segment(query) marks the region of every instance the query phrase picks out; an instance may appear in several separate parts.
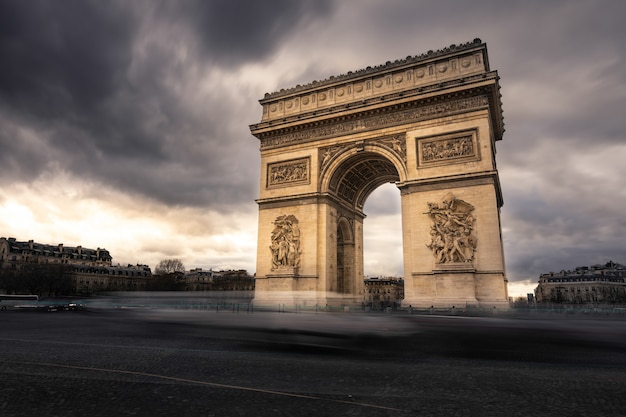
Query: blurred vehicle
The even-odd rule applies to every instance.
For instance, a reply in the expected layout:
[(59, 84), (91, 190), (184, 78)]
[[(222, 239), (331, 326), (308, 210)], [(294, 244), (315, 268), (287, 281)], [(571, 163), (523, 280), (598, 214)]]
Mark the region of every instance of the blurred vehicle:
[(9, 309), (20, 309), (24, 308), (29, 309), (35, 309), (38, 307), (39, 297), (36, 295), (28, 294), (16, 295), (0, 294), (0, 311), (5, 311)]
[(37, 295), (30, 294), (14, 295), (0, 294), (0, 311), (12, 310), (33, 311), (45, 311), (49, 312), (64, 311), (74, 311), (85, 310), (85, 304), (83, 303), (72, 300), (54, 299), (42, 299)]

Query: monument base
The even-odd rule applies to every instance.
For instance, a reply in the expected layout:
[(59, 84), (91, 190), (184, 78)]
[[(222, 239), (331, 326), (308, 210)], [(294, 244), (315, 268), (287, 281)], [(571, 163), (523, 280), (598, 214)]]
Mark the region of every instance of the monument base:
[(272, 290), (268, 291), (256, 290), (253, 302), (255, 308), (276, 309), (285, 312), (332, 310), (334, 311), (341, 310), (349, 311), (362, 306), (362, 299), (351, 295), (345, 295), (334, 293), (311, 291), (278, 291)]
[(318, 276), (306, 276), (290, 273), (281, 273), (255, 278), (255, 295), (253, 301), (254, 305), (260, 308), (279, 308), (283, 311), (300, 310), (338, 309), (346, 307), (353, 308), (362, 305), (362, 295), (346, 294), (322, 291), (317, 290)]
[(276, 273), (262, 277), (257, 277), (255, 281), (255, 296), (253, 302), (258, 308), (279, 308), (284, 311), (297, 310), (308, 310), (330, 308), (335, 309), (346, 306), (360, 306), (362, 301), (362, 295), (344, 294), (317, 290), (318, 276), (306, 276), (291, 272), (280, 271)]
[[(449, 264), (445, 266), (440, 264), (432, 273), (412, 274), (412, 288), (405, 288), (405, 297), (401, 306), (422, 309), (434, 308), (457, 309), (475, 308), (484, 309), (489, 308), (508, 309), (509, 305), (506, 290), (506, 281), (502, 273), (493, 273), (477, 272), (469, 264)], [(405, 280), (405, 285), (411, 282), (410, 280)]]

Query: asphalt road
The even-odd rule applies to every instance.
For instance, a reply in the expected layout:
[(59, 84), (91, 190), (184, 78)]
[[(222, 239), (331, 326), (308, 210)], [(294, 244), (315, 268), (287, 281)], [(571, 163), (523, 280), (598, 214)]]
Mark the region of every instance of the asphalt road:
[(77, 312), (13, 312), (0, 313), (0, 416), (454, 416), (626, 416), (626, 330), (622, 319), (520, 319), (373, 315), (357, 314), (304, 314), (200, 312), (126, 311)]

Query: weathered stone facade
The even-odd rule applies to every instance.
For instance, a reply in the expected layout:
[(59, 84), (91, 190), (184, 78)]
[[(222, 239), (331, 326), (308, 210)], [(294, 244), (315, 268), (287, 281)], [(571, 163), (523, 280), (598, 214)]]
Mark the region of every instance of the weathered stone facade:
[[(261, 178), (256, 280), (256, 301), (261, 302), (294, 302), (298, 304), (360, 303), (364, 296), (363, 245), (364, 203), (371, 192), (384, 183), (394, 182), (401, 192), (405, 294), (404, 304), (419, 307), (462, 305), (507, 306), (507, 284), (501, 238), (500, 209), (503, 203), (495, 160), (495, 142), (502, 139), (503, 124), (497, 71), (490, 71), (485, 43), (477, 40), (469, 43), (324, 80), (267, 95), (260, 102), (263, 108), (261, 122), (250, 127), (253, 135), (260, 140)], [(294, 241), (283, 243), (280, 255), (276, 242), (276, 222), (281, 218), (297, 219), (297, 248), (290, 252), (288, 246)]]

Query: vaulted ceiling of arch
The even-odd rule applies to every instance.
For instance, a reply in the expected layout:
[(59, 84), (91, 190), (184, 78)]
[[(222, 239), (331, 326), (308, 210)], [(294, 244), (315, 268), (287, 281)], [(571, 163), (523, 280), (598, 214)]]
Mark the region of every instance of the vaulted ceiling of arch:
[(378, 155), (371, 153), (363, 153), (347, 160), (337, 169), (332, 178), (330, 184), (330, 189), (335, 192), (338, 196), (357, 208), (362, 209), (366, 199), (376, 188), (383, 184), (390, 182), (396, 182), (400, 180), (398, 173), (394, 165), (388, 160)]

